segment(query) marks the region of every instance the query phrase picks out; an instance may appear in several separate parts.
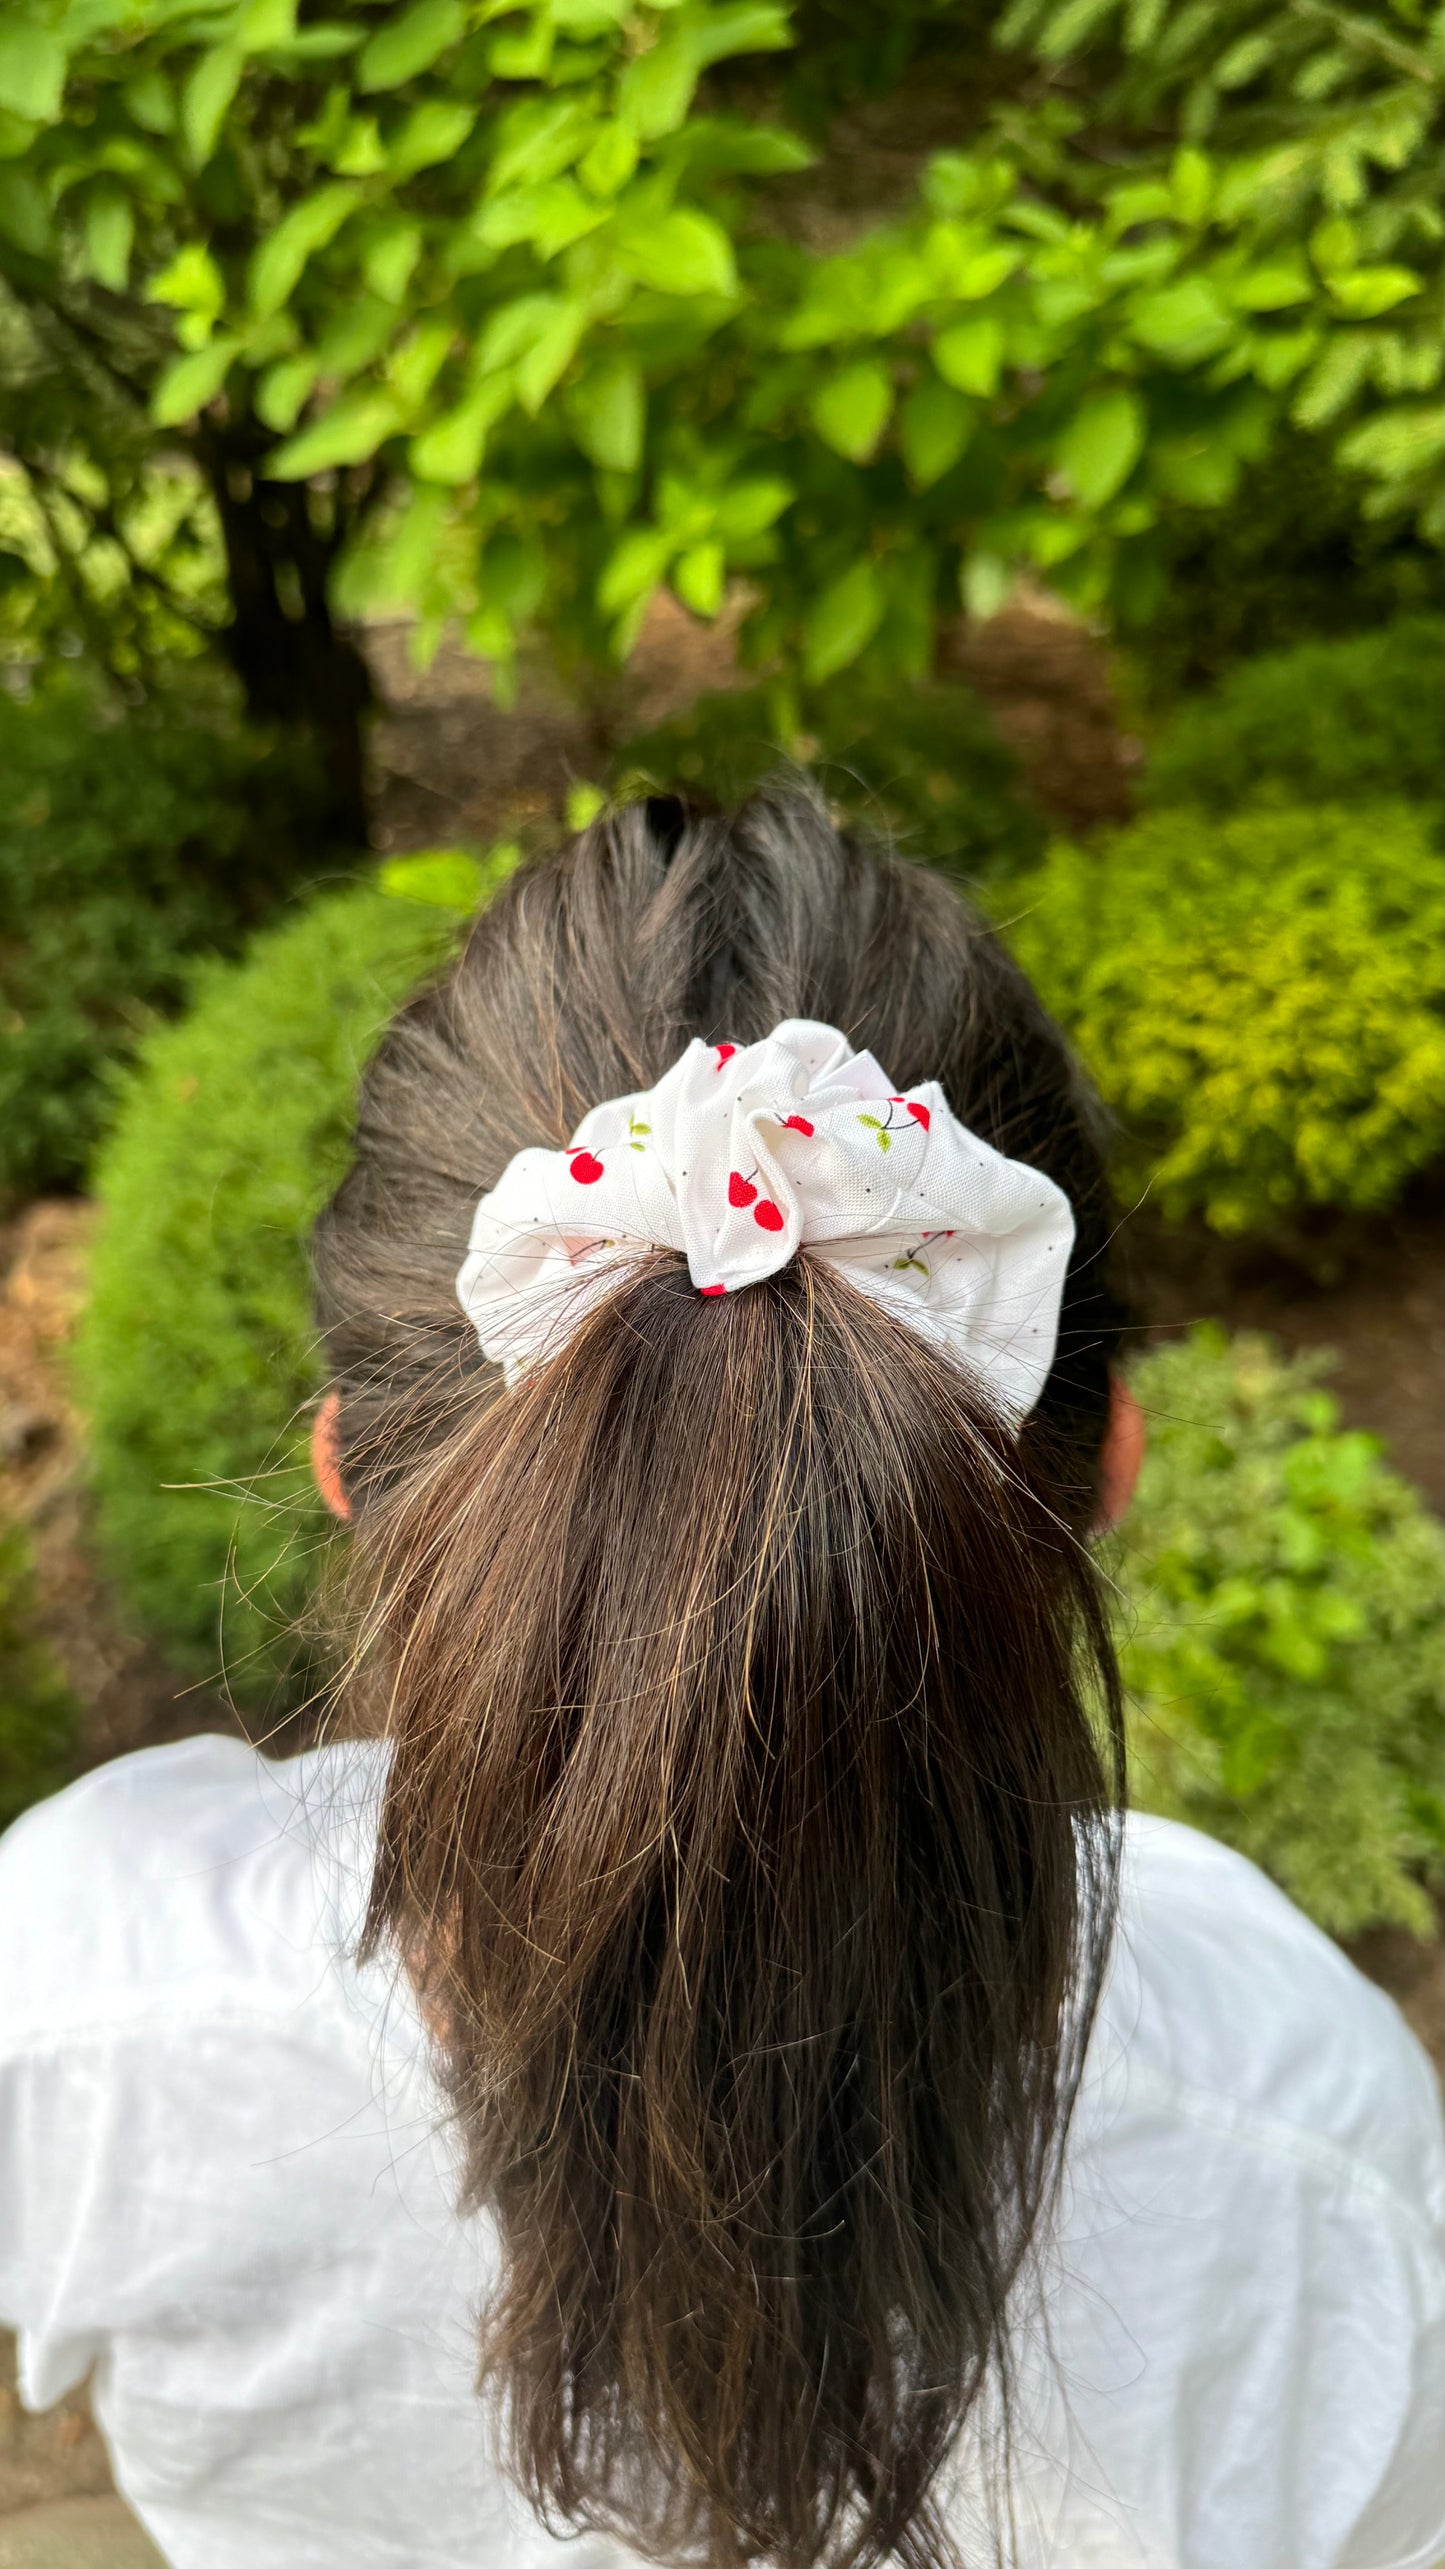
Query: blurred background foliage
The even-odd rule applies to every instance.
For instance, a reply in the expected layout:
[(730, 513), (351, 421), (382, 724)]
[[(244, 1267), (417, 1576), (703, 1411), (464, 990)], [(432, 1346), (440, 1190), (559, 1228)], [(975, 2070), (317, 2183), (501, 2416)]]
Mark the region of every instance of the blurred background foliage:
[[(316, 1596), (330, 1544), (304, 1465), (318, 1376), (307, 1309), (306, 1229), (341, 1168), (359, 1065), (393, 1006), (445, 962), (493, 881), (562, 822), (560, 772), (500, 845), (374, 863), (369, 629), (403, 619), (416, 667), (461, 642), (505, 707), (522, 671), (546, 666), (594, 716), (595, 763), (569, 817), (645, 783), (732, 796), (783, 761), (815, 768), (838, 813), (970, 884), (1058, 1011), (1113, 1113), (1120, 1192), (1178, 1227), (1299, 1260), (1439, 1185), (1440, 71), (1434, 25), (1418, 0), (1012, 0), (373, 0), (327, 16), (320, 0), (14, 0), (0, 46), (0, 1206), (84, 1185), (104, 1206), (76, 1372), (87, 1415), (97, 1545), (125, 1614), (264, 1722), (326, 1683)], [(1427, 1923), (1441, 1854), (1438, 1528), (1316, 1380), (1251, 1337), (1156, 1347), (1137, 1371), (1155, 1442), (1123, 1560), (1140, 1791), (1255, 1854), (1330, 1928)], [(1060, 835), (1047, 780), (962, 678), (1002, 610), (1047, 594), (1104, 645), (1132, 735), (1108, 826)], [(43, 1648), (20, 1533), (0, 1536), (3, 1814), (68, 1771), (84, 1719)], [(617, 678), (660, 600), (704, 633), (727, 682), (658, 722), (630, 716)]]
[(68, 1781), (79, 1740), (80, 1709), (50, 1648), (37, 1632), (35, 1587), (29, 1543), (22, 1526), (0, 1524), (0, 1829), (32, 1802)]
[(92, 665), (58, 662), (39, 680), (28, 703), (0, 696), (0, 1002), (5, 1012), (0, 1064), (0, 1197), (22, 1198), (80, 1181), (108, 1109), (109, 1077), (157, 1011), (173, 1007), (187, 988), (189, 965), (198, 955), (237, 950), (249, 929), (327, 860), (327, 798), (316, 760), (292, 731), (244, 724), (221, 674), (201, 665), (177, 682), (154, 682), (137, 705), (121, 701)]
[(1344, 1935), (1381, 1920), (1430, 1934), (1445, 1837), (1440, 1750), (1440, 1635), (1445, 1583), (1439, 1532), (1413, 1490), (1382, 1460), (1377, 1439), (1340, 1429), (1337, 1405), (1322, 1384), (1328, 1356), (1281, 1361), (1264, 1340), (1205, 1328), (1144, 1358), (1131, 1378), (1151, 1421), (1150, 1447), (1121, 1548), (1128, 1607), (1120, 1617), (1137, 1799), (1238, 1845), (1325, 1927)]

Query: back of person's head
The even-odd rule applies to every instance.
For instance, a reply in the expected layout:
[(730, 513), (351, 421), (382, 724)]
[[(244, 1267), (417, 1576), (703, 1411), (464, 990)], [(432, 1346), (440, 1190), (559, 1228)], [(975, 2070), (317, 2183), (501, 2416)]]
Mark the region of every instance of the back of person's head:
[[(359, 1659), (392, 1747), (368, 1930), (422, 1981), (467, 2148), (471, 2192), (499, 2224), (501, 2273), (484, 2321), (484, 2377), (503, 2395), (511, 2470), (548, 2522), (606, 2527), (654, 2557), (785, 2564), (949, 2561), (938, 2473), (982, 2387), (1007, 2380), (1006, 2304), (1048, 2202), (1112, 1925), (1119, 1720), (1107, 1625), (1087, 1546), (1118, 1321), (1103, 1278), (1110, 1212), (1095, 1119), (1058, 1034), (1007, 954), (940, 876), (860, 845), (802, 792), (760, 797), (729, 821), (656, 800), (610, 813), (495, 899), (450, 978), (395, 1021), (366, 1077), (353, 1171), (320, 1224), (315, 1255), (363, 1599)], [(1076, 1221), (1052, 1373), (1021, 1431), (976, 1377), (806, 1249), (749, 1290), (706, 1298), (675, 1251), (637, 1260), (551, 1356), (506, 1391), (455, 1295), (474, 1208), (521, 1148), (564, 1146), (589, 1108), (657, 1081), (693, 1038), (746, 1046), (792, 1017), (824, 1020), (873, 1053), (899, 1088), (936, 1078), (961, 1124), (1065, 1190)]]

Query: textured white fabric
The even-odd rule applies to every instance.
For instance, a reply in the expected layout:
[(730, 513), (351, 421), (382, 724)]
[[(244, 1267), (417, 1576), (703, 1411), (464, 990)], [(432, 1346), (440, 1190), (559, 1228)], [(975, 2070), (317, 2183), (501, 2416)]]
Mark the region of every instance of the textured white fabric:
[[(93, 2401), (123, 2489), (175, 2569), (638, 2569), (608, 2541), (557, 2542), (508, 2494), (473, 2387), (476, 2308), (494, 2268), (491, 2224), (453, 2215), (455, 2171), (408, 1990), (347, 1961), (369, 1875), (383, 1752), (337, 1747), (273, 1768), (233, 1741), (204, 1738), (118, 1760), (27, 1815), (0, 1843), (0, 2321), (20, 2330), (22, 2396), (43, 2406), (93, 2369)], [(1071, 2137), (1062, 2224), (1017, 2337), (1022, 2399), (1014, 2493), (1019, 2569), (1428, 2569), (1445, 2554), (1445, 2150), (1431, 2069), (1394, 2009), (1249, 1863), (1185, 1829), (1132, 1816), (1127, 1826), (1121, 1933)], [(974, 2459), (962, 2454), (951, 2504), (962, 2556), (987, 2560)]]
[(900, 1094), (870, 1053), (855, 1053), (837, 1028), (797, 1019), (751, 1047), (694, 1042), (652, 1090), (593, 1107), (564, 1151), (521, 1151), (478, 1207), (456, 1291), (486, 1353), (511, 1379), (555, 1347), (618, 1282), (618, 1270), (653, 1245), (682, 1252), (700, 1295), (716, 1296), (757, 1282), (784, 1267), (803, 1245), (976, 1373), (1004, 1412), (1021, 1418), (1036, 1402), (1051, 1364), (1074, 1221), (1065, 1194), (1041, 1172), (1005, 1157), (960, 1124), (935, 1081)]

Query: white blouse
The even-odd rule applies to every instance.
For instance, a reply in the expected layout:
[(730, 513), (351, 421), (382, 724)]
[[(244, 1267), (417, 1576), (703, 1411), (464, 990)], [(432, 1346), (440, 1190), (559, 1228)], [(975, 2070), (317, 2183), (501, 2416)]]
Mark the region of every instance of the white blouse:
[[(42, 2408), (88, 2374), (120, 2488), (177, 2569), (618, 2569), (626, 2556), (597, 2536), (562, 2545), (505, 2488), (474, 2387), (474, 2327), (495, 2250), (487, 2221), (453, 2214), (454, 2167), (407, 1989), (347, 1959), (364, 1898), (383, 1751), (351, 1745), (271, 1766), (238, 1743), (207, 1736), (117, 1761), (27, 1814), (0, 1843), (0, 2319), (20, 2331), (22, 2396)], [(1128, 1823), (1121, 1933), (1072, 2135), (1060, 2222), (1018, 2337), (1025, 2409), (1013, 2479), (1018, 2561), (1039, 2569), (1428, 2569), (1445, 2554), (1445, 2152), (1435, 2080), (1395, 2009), (1247, 1862), (1190, 1831), (1138, 1817)], [(963, 2454), (952, 2504), (966, 2542), (980, 2482)]]

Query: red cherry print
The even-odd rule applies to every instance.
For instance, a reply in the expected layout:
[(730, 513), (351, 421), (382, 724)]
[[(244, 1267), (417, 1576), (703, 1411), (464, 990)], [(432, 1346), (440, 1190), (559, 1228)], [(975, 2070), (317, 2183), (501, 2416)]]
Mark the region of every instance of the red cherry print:
[(699, 1287), (700, 1298), (714, 1298), (724, 1295), (727, 1289), (724, 1283), (720, 1282)]
[(736, 1053), (737, 1048), (731, 1041), (717, 1045), (714, 1049), (716, 1053), (716, 1068), (720, 1070)]
[(813, 1138), (815, 1129), (812, 1123), (800, 1115), (792, 1114), (783, 1119), (784, 1128), (795, 1130), (808, 1138)]
[(931, 1111), (926, 1104), (913, 1100), (905, 1101), (907, 1113), (927, 1132), (931, 1122)]
[(579, 1183), (589, 1185), (598, 1181), (604, 1174), (603, 1163), (585, 1148), (573, 1147), (569, 1160), (570, 1175)]
[(777, 1233), (785, 1228), (785, 1216), (775, 1203), (765, 1199), (754, 1205), (754, 1221), (767, 1232)]
[(729, 1176), (728, 1189), (728, 1201), (734, 1208), (745, 1208), (753, 1203), (757, 1194), (757, 1187), (739, 1172), (734, 1172)]

